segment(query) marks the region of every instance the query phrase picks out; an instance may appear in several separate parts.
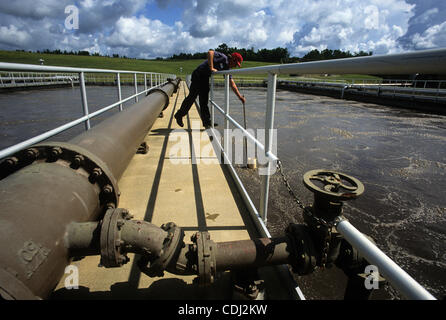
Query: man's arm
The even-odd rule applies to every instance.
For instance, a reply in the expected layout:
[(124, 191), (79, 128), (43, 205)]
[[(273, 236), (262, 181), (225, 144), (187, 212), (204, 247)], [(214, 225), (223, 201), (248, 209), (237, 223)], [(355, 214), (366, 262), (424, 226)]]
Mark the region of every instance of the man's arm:
[(207, 55), (208, 63), (209, 67), (211, 72), (217, 72), (218, 70), (214, 68), (213, 64), (214, 54), (214, 50), (209, 50)]
[(230, 85), (233, 91), (241, 101), (243, 103), (247, 102), (246, 101), (246, 100), (240, 93), (233, 79), (231, 77), (230, 81)]

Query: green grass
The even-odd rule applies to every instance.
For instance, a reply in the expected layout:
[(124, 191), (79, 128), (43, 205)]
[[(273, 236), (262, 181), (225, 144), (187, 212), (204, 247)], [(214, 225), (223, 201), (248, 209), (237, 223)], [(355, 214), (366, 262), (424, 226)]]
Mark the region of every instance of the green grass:
[[(40, 59), (45, 59), (44, 64), (48, 66), (58, 66), (73, 67), (92, 68), (118, 70), (142, 71), (149, 72), (169, 73), (181, 75), (191, 74), (196, 67), (203, 61), (202, 59), (194, 60), (171, 60), (167, 61), (114, 58), (90, 56), (63, 55), (49, 54), (41, 54), (24, 52), (6, 51), (0, 51), (0, 62), (31, 64), (38, 65)], [(247, 61), (243, 63), (243, 67), (252, 67), (271, 64), (267, 63)], [(180, 68), (182, 68), (182, 72), (180, 74)]]
[[(40, 59), (45, 59), (44, 64), (48, 66), (57, 66), (87, 68), (92, 68), (118, 70), (123, 70), (153, 72), (175, 74), (184, 79), (187, 74), (191, 74), (196, 67), (203, 61), (202, 59), (194, 60), (171, 60), (167, 61), (114, 58), (90, 56), (63, 55), (30, 53), (26, 52), (4, 51), (0, 51), (0, 62), (31, 64), (38, 65)], [(350, 82), (353, 79), (378, 79), (380, 78), (364, 75), (330, 75), (328, 78), (321, 75), (310, 75), (297, 78), (296, 77), (280, 76), (280, 78), (293, 79), (310, 79), (343, 80)], [(242, 75), (234, 75), (234, 79), (261, 79), (266, 78), (267, 74), (246, 74)], [(254, 67), (277, 64), (275, 63), (269, 63), (250, 61), (243, 61), (243, 68)], [(179, 71), (182, 67), (182, 72)]]

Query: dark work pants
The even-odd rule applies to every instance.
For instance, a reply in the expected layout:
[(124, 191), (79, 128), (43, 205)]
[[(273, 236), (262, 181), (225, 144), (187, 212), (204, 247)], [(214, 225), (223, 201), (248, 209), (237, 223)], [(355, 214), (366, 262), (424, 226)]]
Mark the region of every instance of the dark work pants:
[(209, 92), (209, 77), (205, 76), (201, 76), (195, 72), (192, 75), (191, 83), (189, 91), (189, 95), (185, 98), (180, 108), (177, 113), (178, 116), (184, 117), (189, 111), (198, 96), (199, 97), (200, 113), (202, 121), (204, 126), (210, 125), (210, 114), (208, 106)]

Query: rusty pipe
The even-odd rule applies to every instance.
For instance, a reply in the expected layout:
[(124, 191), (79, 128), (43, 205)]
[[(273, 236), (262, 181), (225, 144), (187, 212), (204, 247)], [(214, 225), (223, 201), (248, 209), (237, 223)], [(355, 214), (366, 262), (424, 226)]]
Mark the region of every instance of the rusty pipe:
[[(146, 221), (130, 220), (121, 220), (119, 227), (119, 232), (110, 242), (113, 247), (118, 243), (120, 244), (119, 252), (124, 253), (137, 253), (152, 264), (167, 251), (173, 252), (169, 261), (160, 272), (166, 270), (173, 274), (182, 275), (196, 275), (199, 269), (198, 254), (200, 244), (185, 244), (181, 238), (166, 245), (170, 237), (167, 231)], [(284, 236), (275, 238), (265, 238), (216, 243), (215, 257), (216, 265), (216, 271), (222, 271), (285, 264), (293, 262), (294, 247), (291, 238)], [(101, 232), (109, 233), (109, 229), (102, 227), (103, 221), (97, 222), (73, 223), (68, 226), (65, 240), (71, 256), (103, 255), (100, 249), (107, 245), (101, 242), (102, 237)]]
[[(120, 227), (119, 241), (125, 253), (133, 253), (149, 255), (155, 257), (159, 256), (163, 249), (164, 243), (168, 236), (168, 232), (146, 221), (134, 220), (126, 220)], [(77, 223), (73, 222), (67, 227), (67, 231), (65, 235), (65, 246), (69, 249), (71, 257), (84, 256), (101, 255), (101, 239), (102, 221), (96, 221), (94, 222)]]
[(115, 115), (66, 143), (53, 142), (40, 144), (19, 152), (0, 164), (0, 296), (11, 299), (47, 298), (63, 275), (65, 266), (70, 263), (69, 251), (64, 242), (66, 227), (72, 222), (83, 222), (99, 220), (108, 208), (117, 207), (119, 196), (117, 181), (122, 174), (144, 137), (168, 102), (168, 98), (178, 83), (170, 83), (155, 91), (125, 111)]
[(161, 112), (168, 104), (169, 98), (172, 94), (177, 86), (176, 82), (171, 82), (160, 89), (152, 90), (146, 98), (135, 104), (130, 108), (119, 113), (115, 116), (107, 119), (95, 126), (90, 130), (83, 133), (70, 140), (68, 143), (81, 147), (104, 161), (117, 181), (138, 149), (145, 136)]
[(290, 239), (287, 237), (279, 237), (277, 238), (264, 238), (217, 243), (216, 258), (216, 263), (217, 271), (224, 271), (230, 269), (255, 268), (270, 265), (278, 265), (290, 263), (289, 261), (292, 249), (290, 243)]

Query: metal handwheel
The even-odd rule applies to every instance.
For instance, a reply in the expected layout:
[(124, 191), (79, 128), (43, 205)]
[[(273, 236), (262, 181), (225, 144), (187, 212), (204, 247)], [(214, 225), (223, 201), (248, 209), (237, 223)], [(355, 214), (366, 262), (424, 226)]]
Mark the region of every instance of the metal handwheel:
[(364, 191), (364, 186), (357, 178), (338, 172), (319, 169), (309, 171), (304, 174), (303, 181), (304, 184), (309, 190), (318, 195), (324, 196), (333, 201), (344, 201), (358, 198)]

